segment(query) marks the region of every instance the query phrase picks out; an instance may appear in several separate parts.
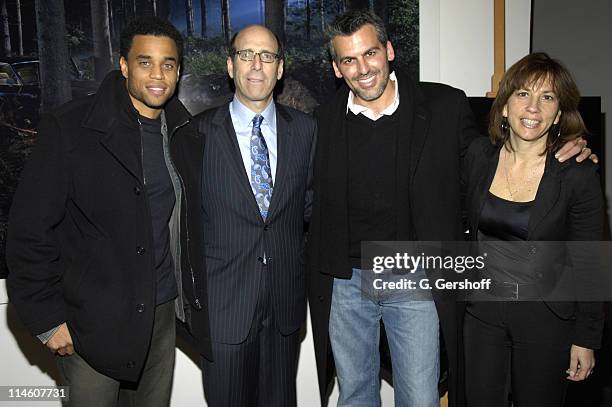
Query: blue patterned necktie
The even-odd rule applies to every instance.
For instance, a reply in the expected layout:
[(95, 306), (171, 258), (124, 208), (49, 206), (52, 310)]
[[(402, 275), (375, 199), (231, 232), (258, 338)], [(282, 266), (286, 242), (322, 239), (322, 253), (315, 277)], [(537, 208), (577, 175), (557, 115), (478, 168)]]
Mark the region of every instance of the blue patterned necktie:
[(251, 158), (251, 184), (262, 218), (265, 220), (268, 214), (273, 188), (273, 184), (268, 149), (260, 128), (263, 118), (261, 115), (256, 115), (253, 120), (253, 126), (250, 144)]

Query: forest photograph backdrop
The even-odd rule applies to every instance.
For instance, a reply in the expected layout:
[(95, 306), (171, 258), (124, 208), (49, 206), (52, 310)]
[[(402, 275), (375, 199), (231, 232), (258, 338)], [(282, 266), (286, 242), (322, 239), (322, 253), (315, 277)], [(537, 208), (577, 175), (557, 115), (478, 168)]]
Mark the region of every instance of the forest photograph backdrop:
[(227, 102), (234, 92), (226, 70), (227, 46), (233, 34), (249, 24), (264, 24), (279, 36), (285, 47), (285, 75), (276, 88), (277, 101), (309, 113), (335, 91), (340, 82), (334, 77), (325, 40), (325, 29), (335, 16), (344, 11), (361, 8), (371, 9), (384, 20), (396, 52), (394, 68), (404, 70), (418, 80), (419, 54), (419, 0), (0, 0), (0, 278), (7, 274), (4, 252), (8, 213), (23, 165), (36, 139), (36, 128), (40, 115), (72, 99), (93, 93), (108, 71), (119, 68), (119, 39), (122, 28), (135, 16), (154, 15), (172, 22), (183, 34), (186, 40), (178, 96), (193, 114)]

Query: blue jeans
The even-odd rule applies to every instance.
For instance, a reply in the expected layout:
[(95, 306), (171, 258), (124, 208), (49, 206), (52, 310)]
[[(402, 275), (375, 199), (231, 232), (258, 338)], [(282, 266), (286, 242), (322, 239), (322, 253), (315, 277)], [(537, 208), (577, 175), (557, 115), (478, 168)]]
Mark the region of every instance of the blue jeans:
[(374, 289), (370, 283), (372, 272), (354, 268), (351, 280), (338, 279), (334, 280), (329, 326), (329, 335), (334, 358), (339, 386), (338, 407), (369, 407), (380, 406), (379, 372), (380, 368), (379, 343), (380, 319), (384, 322), (392, 360), (395, 406), (402, 407), (439, 407), (438, 383), (439, 377), (439, 324), (435, 303), (431, 300), (412, 300), (400, 296), (392, 297)]

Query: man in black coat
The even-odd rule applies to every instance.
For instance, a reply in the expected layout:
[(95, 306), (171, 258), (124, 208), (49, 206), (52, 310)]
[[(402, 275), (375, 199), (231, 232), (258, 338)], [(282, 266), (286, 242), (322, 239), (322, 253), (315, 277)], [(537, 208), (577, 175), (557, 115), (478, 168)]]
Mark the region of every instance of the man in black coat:
[[(181, 34), (168, 22), (151, 17), (133, 20), (122, 32), (120, 70), (109, 73), (95, 95), (67, 103), (44, 117), (39, 127), (39, 139), (25, 168), (10, 212), (7, 248), (9, 298), (27, 329), (55, 353), (61, 377), (70, 388), (70, 406), (114, 406), (121, 395), (141, 406), (165, 406), (169, 404), (175, 349), (175, 316), (186, 323), (197, 320), (201, 330), (207, 328), (207, 315), (199, 304), (199, 298), (205, 298), (206, 282), (196, 271), (200, 268), (198, 234), (189, 237), (186, 221), (188, 202), (182, 183), (199, 177), (182, 172), (188, 168), (182, 155), (201, 145), (190, 115), (181, 103), (173, 96), (179, 76), (182, 42)], [(206, 334), (202, 333), (202, 353), (208, 354)]]
[(448, 357), (449, 406), (457, 406), (463, 404), (463, 387), (461, 379), (461, 347), (463, 309), (458, 305), (452, 291), (432, 290), (429, 299), (392, 296), (367, 284), (369, 270), (362, 270), (361, 241), (452, 241), (463, 240), (460, 170), (461, 160), (472, 140), (479, 137), (465, 93), (442, 84), (418, 83), (400, 72), (391, 72), (389, 63), (396, 57), (381, 19), (369, 11), (351, 11), (337, 17), (329, 28), (330, 48), (335, 75), (346, 82), (333, 99), (317, 111), (318, 141), (315, 163), (314, 199), (309, 241), (309, 299), (322, 404), (326, 405), (327, 391), (335, 367), (339, 384), (339, 406), (375, 406), (380, 404), (378, 343), (380, 319), (384, 322), (391, 355), (396, 406), (439, 407), (438, 387), (439, 369), (439, 336), (443, 337)]

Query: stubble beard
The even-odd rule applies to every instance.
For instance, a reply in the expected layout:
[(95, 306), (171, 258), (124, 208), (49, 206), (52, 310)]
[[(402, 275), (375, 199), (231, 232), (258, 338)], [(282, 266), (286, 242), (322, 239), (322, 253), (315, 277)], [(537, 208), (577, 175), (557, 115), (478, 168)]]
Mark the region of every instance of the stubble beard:
[[(389, 76), (388, 72), (382, 76), (382, 81), (379, 86), (374, 89), (374, 93), (370, 93), (360, 88), (356, 85), (352, 87), (352, 91), (361, 99), (368, 102), (373, 101), (381, 97), (384, 92), (389, 81)], [(356, 81), (359, 79), (357, 78), (354, 80)]]

